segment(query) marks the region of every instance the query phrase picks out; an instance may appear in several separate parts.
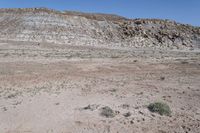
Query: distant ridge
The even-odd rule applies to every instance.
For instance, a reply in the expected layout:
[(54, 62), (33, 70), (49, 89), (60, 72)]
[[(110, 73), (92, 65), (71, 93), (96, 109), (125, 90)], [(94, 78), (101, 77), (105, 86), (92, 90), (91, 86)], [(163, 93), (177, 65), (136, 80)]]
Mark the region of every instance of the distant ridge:
[(37, 42), (45, 42), (63, 44), (70, 45), (102, 47), (117, 48), (138, 48), (143, 47), (148, 48), (171, 49), (181, 49), (185, 50), (200, 49), (200, 28), (189, 25), (178, 23), (174, 21), (167, 20), (153, 19), (130, 19), (116, 15), (109, 14), (93, 13), (84, 13), (73, 11), (59, 11), (51, 9), (43, 8), (11, 8), (7, 9), (0, 9), (0, 39), (3, 40), (26, 41)]

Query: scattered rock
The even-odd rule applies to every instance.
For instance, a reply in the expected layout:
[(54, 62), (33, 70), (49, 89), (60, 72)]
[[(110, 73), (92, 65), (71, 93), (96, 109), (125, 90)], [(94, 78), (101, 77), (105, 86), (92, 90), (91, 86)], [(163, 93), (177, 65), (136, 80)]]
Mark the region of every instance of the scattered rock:
[(22, 101), (16, 101), (16, 102), (11, 105), (18, 105), (22, 103)]
[(185, 61), (181, 61), (181, 64), (189, 64), (189, 62)]
[(125, 117), (127, 117), (131, 116), (131, 113), (129, 112), (122, 115)]
[(134, 121), (132, 120), (129, 122), (132, 124), (134, 124)]
[(123, 104), (120, 106), (124, 109), (127, 109), (131, 106), (127, 104)]
[(143, 115), (145, 114), (141, 111), (139, 111), (139, 114)]
[(55, 103), (55, 105), (59, 105), (61, 103), (56, 102), (58, 103)]
[(6, 97), (9, 99), (14, 98), (18, 95), (16, 94), (11, 94)]
[(165, 77), (161, 76), (160, 79), (161, 81), (165, 80)]
[(7, 108), (5, 107), (1, 108), (4, 110), (2, 111), (7, 111)]
[(83, 108), (83, 110), (89, 110), (93, 111), (97, 109), (99, 106), (100, 105), (93, 104), (91, 105), (89, 105)]
[(112, 92), (116, 92), (118, 90), (116, 89), (112, 89), (108, 91)]

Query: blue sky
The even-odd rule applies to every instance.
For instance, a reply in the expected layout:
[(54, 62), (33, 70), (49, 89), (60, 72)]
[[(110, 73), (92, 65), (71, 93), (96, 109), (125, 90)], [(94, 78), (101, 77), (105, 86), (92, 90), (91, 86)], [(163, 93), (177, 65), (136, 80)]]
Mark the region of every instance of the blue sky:
[(20, 8), (37, 7), (46, 7), (59, 10), (68, 10), (88, 12), (107, 13), (116, 14), (124, 16), (130, 18), (158, 18), (175, 20), (182, 23), (191, 24), (196, 26), (200, 26), (200, 0), (0, 0), (0, 8), (15, 8), (22, 7)]

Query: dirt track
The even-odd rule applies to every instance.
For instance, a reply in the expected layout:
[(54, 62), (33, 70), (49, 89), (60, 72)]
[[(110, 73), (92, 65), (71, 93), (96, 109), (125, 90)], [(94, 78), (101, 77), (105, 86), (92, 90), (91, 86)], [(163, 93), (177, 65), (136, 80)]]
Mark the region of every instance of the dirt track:
[[(14, 52), (8, 51), (14, 48), (14, 44), (10, 49), (6, 51), (2, 43), (1, 47), (0, 62), (0, 132), (3, 133), (48, 133), (89, 132), (125, 132), (129, 133), (136, 132), (162, 133), (167, 132), (187, 132), (198, 133), (200, 129), (200, 60), (199, 55), (193, 56), (185, 55), (184, 57), (172, 58), (148, 58), (136, 56), (128, 57), (122, 56), (123, 54), (107, 57), (89, 58), (86, 56), (83, 58), (77, 58), (53, 57), (39, 56), (38, 51), (34, 57), (23, 54), (20, 56)], [(160, 100), (168, 104), (172, 110), (172, 116), (161, 116), (155, 113), (151, 113), (147, 108), (147, 104)], [(100, 115), (101, 108), (106, 106), (110, 107), (117, 113), (115, 117), (111, 118), (106, 118)], [(131, 116), (125, 118), (124, 114), (130, 112)], [(23, 53), (28, 53), (25, 49)]]

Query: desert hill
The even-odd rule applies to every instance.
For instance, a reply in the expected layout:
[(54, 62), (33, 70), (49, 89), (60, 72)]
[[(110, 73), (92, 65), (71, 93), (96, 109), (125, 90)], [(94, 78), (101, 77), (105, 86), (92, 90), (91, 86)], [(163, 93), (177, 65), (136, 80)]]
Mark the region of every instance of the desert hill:
[(170, 49), (180, 49), (184, 50), (193, 49), (200, 49), (200, 28), (189, 25), (182, 24), (167, 20), (149, 19), (128, 19), (117, 15), (84, 13), (67, 11), (59, 11), (43, 8), (27, 8), (25, 9), (0, 9), (0, 39), (3, 40), (24, 41), (37, 42), (45, 42), (78, 46), (94, 46), (98, 47), (119, 48), (147, 48)]

